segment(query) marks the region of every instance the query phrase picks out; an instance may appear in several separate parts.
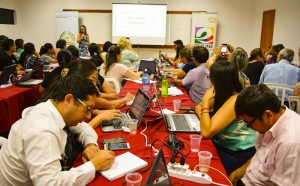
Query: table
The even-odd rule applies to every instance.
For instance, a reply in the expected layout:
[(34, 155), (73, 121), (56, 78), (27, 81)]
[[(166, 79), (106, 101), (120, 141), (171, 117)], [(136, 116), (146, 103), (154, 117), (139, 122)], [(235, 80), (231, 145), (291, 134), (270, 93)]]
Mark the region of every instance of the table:
[(0, 132), (8, 131), (11, 127), (13, 123), (14, 123), (19, 119), (21, 118), (22, 111), (27, 107), (31, 106), (40, 98), (39, 87), (40, 86), (36, 86), (32, 88), (28, 88), (13, 86), (9, 86), (11, 87), (4, 88), (0, 88)]
[[(155, 111), (149, 110), (144, 115), (142, 122), (138, 128), (138, 131), (136, 135), (130, 135), (129, 133), (119, 132), (103, 133), (99, 127), (95, 129), (99, 137), (98, 142), (100, 148), (103, 149), (103, 146), (101, 142), (103, 139), (122, 136), (130, 143), (131, 148), (128, 150), (121, 150), (115, 151), (115, 155), (119, 155), (129, 151), (134, 154), (148, 162), (149, 166), (151, 161), (150, 147), (146, 147), (146, 141), (144, 136), (139, 133), (145, 128), (147, 122), (147, 128), (144, 133), (144, 134), (148, 136), (148, 140), (150, 144), (156, 139), (160, 139), (163, 140), (169, 136), (166, 125), (164, 121), (156, 111), (158, 111), (157, 107), (152, 109)], [(227, 176), (216, 150), (211, 139), (203, 139), (201, 142), (200, 150), (206, 150), (210, 151), (213, 155), (211, 162), (211, 166), (219, 170)], [(176, 97), (170, 96), (164, 99), (162, 106), (169, 109), (169, 110), (173, 110), (173, 106), (172, 99), (180, 99), (183, 106), (195, 106), (190, 99), (186, 92), (183, 88), (177, 87), (182, 90), (184, 94)], [(125, 178), (123, 177), (111, 182), (99, 174), (96, 174), (94, 181), (89, 184), (89, 186), (104, 185), (122, 185)], [(128, 92), (135, 94), (138, 88), (141, 88), (142, 85), (131, 82), (127, 82), (120, 92), (121, 95), (124, 95)], [(212, 169), (210, 169), (208, 173), (214, 182), (230, 185), (229, 181), (225, 178), (219, 173)], [(186, 163), (190, 165), (190, 169), (193, 169), (198, 163), (198, 157), (197, 153), (190, 152), (186, 159)], [(155, 143), (159, 145), (154, 147), (157, 149), (163, 148), (166, 161), (168, 165), (171, 155), (171, 150), (163, 146), (159, 146), (162, 143)], [(200, 184), (172, 177), (170, 177), (172, 184), (180, 181), (183, 185), (187, 185), (191, 186)], [(187, 133), (178, 133), (178, 139), (185, 143), (190, 143), (189, 134)], [(144, 184), (147, 178), (150, 171), (149, 170), (145, 172), (136, 171), (142, 174), (142, 184)], [(81, 155), (79, 155), (74, 165), (75, 167), (82, 164)], [(186, 144), (182, 151), (185, 154), (189, 151)], [(127, 106), (121, 109), (125, 110), (129, 107)], [(176, 158), (176, 162), (179, 162), (180, 158)], [(152, 157), (154, 162), (155, 157)], [(150, 93), (151, 96), (154, 93)], [(144, 170), (144, 168), (140, 170)]]

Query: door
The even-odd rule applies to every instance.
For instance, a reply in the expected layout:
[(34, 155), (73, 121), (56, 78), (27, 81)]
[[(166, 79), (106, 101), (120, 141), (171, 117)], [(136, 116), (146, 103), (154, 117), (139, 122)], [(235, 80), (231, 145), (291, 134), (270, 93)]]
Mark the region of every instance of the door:
[(261, 37), (260, 48), (264, 49), (265, 52), (269, 51), (272, 45), (273, 35), (274, 28), (275, 16), (275, 11), (276, 11), (275, 9), (273, 10), (264, 11), (263, 14), (262, 28)]

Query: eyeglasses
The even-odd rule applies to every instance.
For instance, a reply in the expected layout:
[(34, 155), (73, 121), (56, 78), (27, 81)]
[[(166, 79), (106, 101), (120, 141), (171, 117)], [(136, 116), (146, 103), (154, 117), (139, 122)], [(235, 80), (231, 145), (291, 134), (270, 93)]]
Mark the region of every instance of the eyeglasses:
[(244, 122), (247, 127), (251, 127), (252, 123), (258, 118), (254, 118), (249, 122), (245, 122), (244, 120)]
[(87, 109), (85, 114), (86, 116), (90, 114), (93, 110), (93, 109), (88, 106), (82, 101), (78, 98), (77, 99), (82, 105), (86, 107), (86, 109)]

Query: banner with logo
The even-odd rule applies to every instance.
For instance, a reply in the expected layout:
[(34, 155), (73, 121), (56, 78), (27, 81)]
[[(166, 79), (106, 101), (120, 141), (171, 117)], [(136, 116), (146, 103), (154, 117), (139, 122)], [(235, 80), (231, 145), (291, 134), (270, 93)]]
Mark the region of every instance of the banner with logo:
[(192, 15), (192, 25), (191, 32), (192, 30), (191, 37), (191, 43), (195, 45), (196, 46), (203, 46), (207, 48), (208, 50), (212, 50), (215, 48), (216, 40), (217, 20), (217, 14), (215, 13), (197, 12), (193, 12)]
[(67, 46), (72, 45), (73, 45), (77, 46), (76, 38), (79, 31), (78, 20), (78, 12), (56, 12), (56, 38), (57, 40), (61, 39), (65, 39), (67, 43)]

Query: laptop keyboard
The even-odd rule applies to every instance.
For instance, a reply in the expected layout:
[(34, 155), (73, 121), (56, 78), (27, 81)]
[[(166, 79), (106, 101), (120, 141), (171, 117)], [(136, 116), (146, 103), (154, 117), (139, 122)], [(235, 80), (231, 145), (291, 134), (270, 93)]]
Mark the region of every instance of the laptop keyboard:
[(172, 116), (174, 123), (176, 129), (179, 130), (184, 130), (189, 131), (191, 130), (188, 124), (188, 122), (185, 117), (184, 115), (172, 115)]
[(129, 120), (129, 119), (126, 113), (121, 113), (121, 118), (119, 119), (113, 119), (109, 121), (106, 121), (102, 123), (102, 127), (108, 126), (112, 126), (116, 129), (120, 129), (122, 126), (126, 126), (127, 128)]

